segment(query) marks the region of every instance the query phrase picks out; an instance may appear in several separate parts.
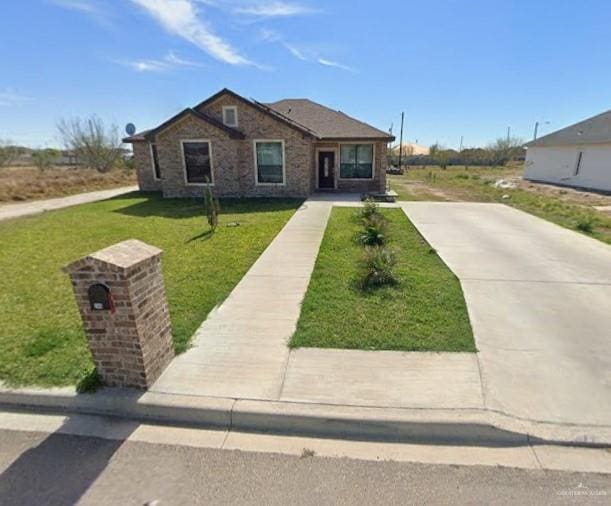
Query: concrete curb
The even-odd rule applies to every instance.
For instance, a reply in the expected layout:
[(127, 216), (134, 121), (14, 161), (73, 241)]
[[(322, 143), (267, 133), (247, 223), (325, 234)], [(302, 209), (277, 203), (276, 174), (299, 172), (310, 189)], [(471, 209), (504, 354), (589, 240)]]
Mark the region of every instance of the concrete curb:
[(120, 389), (103, 389), (93, 394), (77, 394), (73, 388), (44, 389), (16, 389), (0, 388), (0, 408), (8, 410), (39, 411), (68, 414), (86, 414), (119, 417), (137, 421), (196, 427), (209, 427), (218, 429), (374, 441), (493, 446), (504, 446), (532, 444), (555, 444), (586, 447), (611, 447), (611, 427), (563, 425), (522, 420), (507, 415), (486, 410), (405, 409), (344, 406), (289, 402), (189, 396)]

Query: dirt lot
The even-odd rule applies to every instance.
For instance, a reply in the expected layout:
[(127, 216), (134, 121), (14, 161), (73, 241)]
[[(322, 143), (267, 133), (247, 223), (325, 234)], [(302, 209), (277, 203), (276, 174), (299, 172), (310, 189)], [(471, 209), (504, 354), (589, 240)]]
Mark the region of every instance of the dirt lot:
[(445, 170), (438, 167), (409, 168), (403, 176), (389, 176), (391, 188), (397, 192), (400, 200), (466, 201), (483, 202), (499, 202), (513, 206), (554, 222), (611, 243), (611, 195), (530, 182), (522, 179), (522, 165), (515, 165), (506, 167), (449, 167)]
[(17, 202), (63, 196), (89, 191), (93, 191), (131, 185), (136, 183), (136, 177), (134, 171), (128, 171), (116, 169), (108, 173), (103, 174), (91, 169), (79, 167), (59, 167), (41, 171), (36, 168), (27, 166), (7, 167), (0, 168), (0, 203)]

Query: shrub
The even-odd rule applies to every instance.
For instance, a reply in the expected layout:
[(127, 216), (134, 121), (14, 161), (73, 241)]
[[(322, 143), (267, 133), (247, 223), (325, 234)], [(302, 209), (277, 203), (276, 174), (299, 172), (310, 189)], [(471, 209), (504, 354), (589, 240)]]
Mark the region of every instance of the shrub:
[(44, 149), (38, 150), (33, 152), (31, 156), (33, 162), (39, 171), (43, 172), (48, 169), (52, 167), (59, 154), (60, 153), (56, 150), (50, 148), (48, 149)]
[(397, 261), (396, 253), (392, 249), (382, 246), (370, 246), (365, 248), (362, 260), (362, 269), (361, 284), (364, 289), (369, 289), (383, 286), (396, 284), (398, 281), (394, 272)]
[(208, 223), (210, 227), (211, 232), (215, 231), (218, 225), (218, 215), (220, 211), (220, 207), (218, 199), (214, 197), (210, 185), (206, 185), (204, 189), (204, 208), (207, 218)]
[(590, 234), (593, 232), (594, 227), (595, 223), (595, 219), (591, 216), (582, 216), (577, 219), (575, 226), (576, 229), (582, 232)]
[(372, 216), (376, 215), (380, 215), (379, 210), (379, 205), (371, 198), (365, 199), (363, 207), (359, 211), (357, 216), (365, 220), (367, 220)]
[(364, 230), (358, 235), (358, 241), (365, 246), (383, 245), (386, 241), (388, 227), (388, 223), (386, 219), (382, 214), (376, 213), (363, 220)]

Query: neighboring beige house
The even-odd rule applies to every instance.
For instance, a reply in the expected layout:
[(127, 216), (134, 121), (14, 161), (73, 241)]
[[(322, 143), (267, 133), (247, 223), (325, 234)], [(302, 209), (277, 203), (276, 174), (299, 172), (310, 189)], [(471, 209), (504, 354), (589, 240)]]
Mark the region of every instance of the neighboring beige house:
[(611, 110), (586, 120), (549, 134), (526, 144), (527, 150), (524, 175), (525, 179), (581, 188), (611, 191)]
[(246, 99), (226, 88), (194, 107), (186, 109), (154, 129), (138, 133), (123, 140), (132, 144), (140, 189), (144, 191), (161, 191), (165, 197), (183, 197), (200, 196), (203, 186), (211, 184), (217, 196), (251, 196), (304, 197), (320, 190), (333, 190), (366, 193), (383, 193), (386, 189), (386, 145), (395, 139), (389, 134), (334, 110), (305, 99), (288, 99), (266, 104)]

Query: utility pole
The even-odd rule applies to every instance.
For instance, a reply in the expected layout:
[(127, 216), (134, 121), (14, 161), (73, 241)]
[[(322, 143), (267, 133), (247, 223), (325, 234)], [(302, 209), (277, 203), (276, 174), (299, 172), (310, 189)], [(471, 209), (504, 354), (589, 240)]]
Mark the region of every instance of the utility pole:
[(462, 152), (463, 148), (463, 144), (464, 136), (461, 136), (460, 141), (460, 145), (459, 152)]
[(404, 118), (404, 112), (402, 112), (401, 117), (400, 139), (399, 154), (399, 169), (401, 169), (402, 165), (402, 152), (403, 138)]
[(512, 127), (508, 126), (507, 133), (507, 142), (511, 141), (510, 140), (511, 128)]

